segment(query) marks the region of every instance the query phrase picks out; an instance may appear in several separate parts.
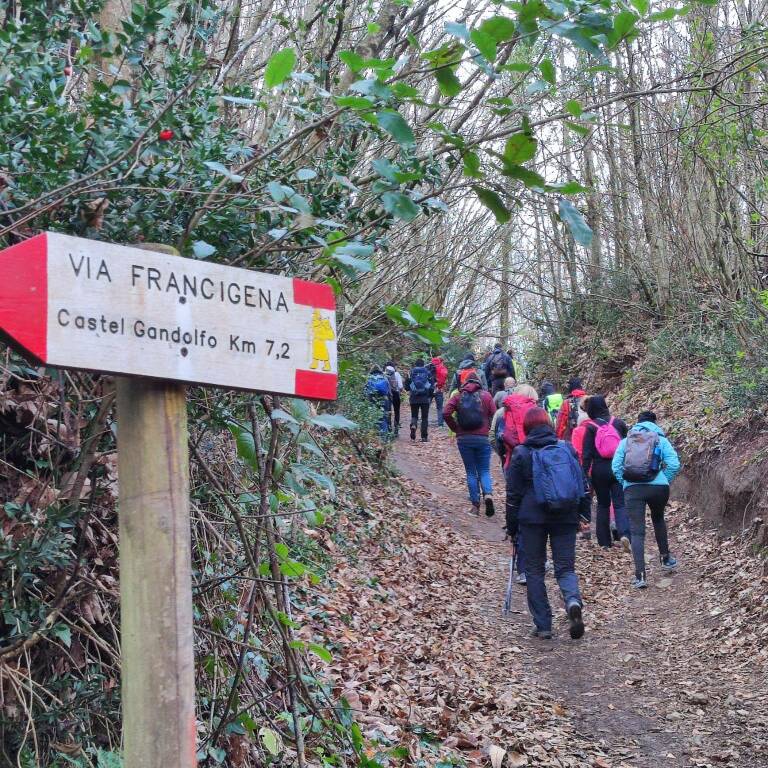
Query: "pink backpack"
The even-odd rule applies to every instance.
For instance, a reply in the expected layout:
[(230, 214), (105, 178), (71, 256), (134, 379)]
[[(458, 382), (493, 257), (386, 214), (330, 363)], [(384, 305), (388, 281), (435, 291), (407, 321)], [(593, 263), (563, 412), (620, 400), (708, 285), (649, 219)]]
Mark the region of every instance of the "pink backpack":
[(613, 457), (621, 441), (621, 437), (613, 425), (614, 418), (611, 418), (609, 422), (599, 425), (596, 431), (595, 440), (595, 447), (598, 453), (602, 458), (609, 459)]

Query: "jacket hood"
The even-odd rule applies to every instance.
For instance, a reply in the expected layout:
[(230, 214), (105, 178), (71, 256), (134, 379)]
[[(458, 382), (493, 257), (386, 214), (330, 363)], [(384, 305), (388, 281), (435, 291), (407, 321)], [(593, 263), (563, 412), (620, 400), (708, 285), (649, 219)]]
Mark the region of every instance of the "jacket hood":
[(542, 425), (534, 428), (528, 435), (524, 445), (530, 448), (541, 448), (550, 445), (556, 444), (558, 440), (552, 427), (546, 425)]
[(535, 400), (518, 393), (513, 393), (504, 398), (503, 405), (507, 408), (511, 410), (525, 405), (529, 405), (535, 407), (537, 404)]
[(581, 389), (576, 389), (574, 390), (569, 392), (567, 396), (568, 397), (573, 397), (580, 398), (586, 396), (587, 392), (585, 390)]
[(553, 384), (548, 381), (544, 381), (541, 386), (539, 393), (542, 398), (546, 397), (554, 393), (555, 389)]
[(602, 419), (606, 421), (610, 420), (610, 413), (606, 402), (604, 396), (600, 395), (594, 395), (589, 397), (586, 403), (586, 412), (591, 420)]
[(665, 437), (665, 433), (663, 429), (657, 424), (649, 421), (640, 422), (631, 429), (636, 430), (653, 431), (660, 435), (660, 436)]
[(431, 360), (432, 363), (436, 365), (440, 363), (444, 363), (442, 357), (436, 356), (438, 357), (433, 357)]
[(465, 392), (476, 392), (482, 390), (482, 386), (477, 380), (469, 379), (460, 389), (460, 391)]
[(460, 363), (459, 368), (463, 370), (470, 368), (476, 368), (477, 364), (474, 358), (467, 358)]

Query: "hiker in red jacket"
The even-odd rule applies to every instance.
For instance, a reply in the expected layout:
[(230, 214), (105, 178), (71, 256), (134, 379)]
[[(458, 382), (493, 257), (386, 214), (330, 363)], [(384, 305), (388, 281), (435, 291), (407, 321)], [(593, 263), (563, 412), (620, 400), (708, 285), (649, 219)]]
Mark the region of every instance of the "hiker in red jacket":
[(485, 514), (492, 517), (495, 511), (492, 496), (492, 479), (490, 471), (490, 462), (491, 448), (488, 438), (490, 424), (495, 412), (495, 407), (492, 396), (483, 389), (479, 377), (472, 373), (461, 387), (458, 393), (451, 397), (446, 404), (443, 412), (446, 424), (457, 436), (457, 446), (466, 470), (468, 490), (474, 514), (479, 514), (481, 491), (485, 499)]
[(524, 415), (532, 408), (537, 407), (538, 395), (535, 389), (529, 385), (523, 384), (516, 387), (513, 393), (505, 398), (503, 402), (505, 411), (504, 416), (504, 426), (502, 436), (505, 448), (505, 468), (507, 467), (515, 448), (525, 442), (526, 437), (523, 427)]
[(571, 435), (574, 429), (578, 426), (579, 420), (579, 401), (587, 394), (583, 387), (581, 379), (577, 377), (572, 377), (567, 384), (567, 395), (558, 414), (556, 425), (556, 435), (558, 439), (570, 441)]
[(432, 357), (429, 367), (433, 374), (435, 382), (434, 397), (437, 414), (437, 426), (442, 427), (444, 423), (443, 411), (445, 388), (448, 376), (448, 370), (441, 356)]

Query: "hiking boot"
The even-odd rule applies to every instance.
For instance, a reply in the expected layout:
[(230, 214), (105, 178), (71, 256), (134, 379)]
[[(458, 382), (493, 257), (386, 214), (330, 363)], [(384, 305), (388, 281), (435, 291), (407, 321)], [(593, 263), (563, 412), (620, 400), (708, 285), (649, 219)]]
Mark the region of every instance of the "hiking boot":
[(492, 517), (495, 513), (494, 503), (492, 497), (486, 495), (485, 500), (485, 513), (487, 517)]
[(644, 589), (648, 587), (645, 574), (636, 575), (631, 583), (631, 587), (635, 589)]
[(413, 441), (417, 440), (416, 439), (416, 426), (412, 425), (410, 428), (410, 439)]
[(428, 438), (426, 437), (422, 437), (421, 440), (422, 443), (424, 443), (428, 442)]
[(582, 616), (582, 609), (580, 603), (573, 601), (568, 607), (567, 612), (570, 625), (569, 628), (570, 637), (573, 639), (580, 639), (584, 634), (585, 629)]
[(477, 516), (479, 516), (480, 512), (480, 503), (478, 502), (472, 502), (472, 506), (471, 513)]
[(525, 573), (519, 573), (517, 577), (516, 578), (516, 583), (520, 585), (525, 586), (527, 585), (527, 578)]
[(678, 564), (676, 558), (670, 554), (661, 557), (661, 565), (663, 570), (668, 571), (672, 571), (676, 569)]
[(627, 553), (631, 553), (631, 543), (629, 537), (623, 535), (620, 540), (621, 545), (623, 549)]
[(552, 630), (541, 630), (535, 627), (531, 632), (531, 636), (535, 638), (547, 640), (552, 640)]
[(610, 528), (611, 534), (613, 541), (617, 542), (621, 539), (620, 538), (616, 525), (614, 522), (610, 523)]

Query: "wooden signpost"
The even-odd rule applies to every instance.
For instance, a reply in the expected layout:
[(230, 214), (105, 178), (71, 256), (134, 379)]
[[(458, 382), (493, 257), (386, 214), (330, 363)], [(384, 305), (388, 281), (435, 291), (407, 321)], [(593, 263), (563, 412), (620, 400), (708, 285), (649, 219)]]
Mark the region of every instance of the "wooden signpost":
[(0, 252), (0, 329), (19, 350), (45, 365), (117, 374), (118, 456), (121, 583), (121, 622), (124, 765), (129, 768), (189, 768), (196, 764), (196, 750), (187, 425), (184, 383), (271, 392), (316, 399), (335, 399), (337, 383), (335, 298), (328, 285), (200, 262), (156, 250), (110, 244), (46, 232)]

